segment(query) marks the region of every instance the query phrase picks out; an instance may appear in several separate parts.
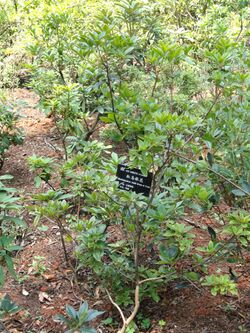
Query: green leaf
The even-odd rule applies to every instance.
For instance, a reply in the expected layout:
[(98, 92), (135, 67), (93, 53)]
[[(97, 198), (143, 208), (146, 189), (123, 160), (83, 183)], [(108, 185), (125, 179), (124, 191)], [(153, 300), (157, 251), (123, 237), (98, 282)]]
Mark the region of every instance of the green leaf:
[(1, 177), (0, 175), (0, 180), (9, 180), (13, 179), (13, 176), (11, 175), (2, 175)]
[(34, 179), (36, 189), (37, 188), (39, 188), (41, 184), (42, 180), (39, 176), (36, 176)]
[(241, 185), (242, 189), (243, 189), (247, 192), (248, 192), (250, 196), (250, 185), (247, 181), (243, 181)]
[(2, 266), (0, 266), (0, 287), (3, 287), (4, 283), (4, 271)]
[(214, 165), (213, 164), (214, 159), (212, 154), (209, 152), (207, 154), (207, 159), (210, 166)]
[(111, 155), (112, 160), (116, 163), (114, 164), (118, 164), (119, 163), (119, 159), (117, 154), (114, 152), (112, 152)]
[(21, 250), (22, 248), (23, 247), (13, 244), (15, 245), (8, 245), (10, 246), (6, 247), (6, 250), (10, 252), (17, 251)]
[(4, 258), (6, 263), (6, 265), (10, 273), (13, 278), (17, 279), (17, 277), (16, 273), (14, 269), (14, 266), (12, 258), (8, 255), (6, 254)]
[(79, 323), (82, 325), (86, 320), (86, 318), (88, 314), (88, 304), (89, 303), (85, 302), (80, 306), (78, 313)]
[(236, 196), (240, 197), (247, 196), (245, 195), (247, 194), (242, 191), (238, 189), (234, 189), (233, 191), (232, 189), (232, 193)]
[(0, 201), (3, 203), (12, 203), (17, 201), (18, 199), (19, 198), (12, 197), (5, 193), (0, 193)]
[(88, 304), (85, 300), (85, 302), (81, 304), (78, 312), (80, 313), (78, 314), (83, 314), (81, 313), (88, 311)]
[(185, 277), (190, 280), (193, 281), (199, 281), (200, 278), (200, 274), (196, 272), (187, 272), (186, 274), (185, 272)]
[(23, 219), (17, 217), (11, 216), (5, 216), (5, 220), (11, 221), (15, 223), (16, 225), (21, 227), (23, 228), (27, 227), (27, 225)]
[(21, 309), (16, 303), (12, 301), (8, 294), (4, 296), (4, 297), (1, 301), (0, 306), (0, 310), (1, 310), (7, 314), (12, 314), (17, 312)]
[(216, 288), (212, 288), (211, 290), (211, 294), (214, 296), (218, 295), (217, 294), (217, 289)]
[(219, 203), (220, 197), (220, 195), (217, 191), (216, 193), (209, 196), (209, 202), (210, 202), (214, 205)]
[(93, 252), (93, 256), (96, 261), (101, 262), (102, 261), (103, 253), (104, 255), (103, 251), (97, 251), (99, 250)]
[(67, 304), (66, 307), (66, 312), (69, 316), (70, 317), (74, 319), (78, 318), (77, 317), (77, 313), (75, 309), (71, 306)]
[(80, 329), (80, 333), (97, 333), (97, 331), (93, 328), (88, 327), (84, 327)]
[(207, 170), (207, 162), (203, 160), (196, 162), (196, 166), (199, 171), (202, 171)]
[(111, 325), (113, 323), (113, 319), (110, 317), (106, 318), (108, 319), (102, 320), (102, 324), (107, 325)]
[(6, 254), (4, 258), (6, 263), (6, 265), (11, 275), (14, 279), (17, 279), (17, 276), (15, 271), (13, 262), (12, 258), (8, 255)]
[(39, 231), (45, 232), (50, 228), (48, 226), (44, 225), (41, 226), (37, 228)]
[(168, 247), (163, 244), (162, 243), (159, 247), (160, 255), (161, 260), (168, 262), (170, 262), (177, 258), (179, 252), (179, 248), (175, 245), (171, 246)]
[(217, 236), (215, 231), (212, 227), (208, 226), (207, 229), (210, 235), (212, 241), (215, 241)]
[(88, 322), (94, 319), (98, 316), (102, 315), (104, 312), (105, 311), (90, 310), (89, 310), (88, 314), (85, 320), (85, 322)]

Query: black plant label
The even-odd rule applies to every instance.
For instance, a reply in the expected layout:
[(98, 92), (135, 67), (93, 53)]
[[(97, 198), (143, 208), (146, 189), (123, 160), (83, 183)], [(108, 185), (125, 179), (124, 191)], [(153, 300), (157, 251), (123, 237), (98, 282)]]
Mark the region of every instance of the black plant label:
[(122, 190), (128, 191), (132, 191), (138, 194), (140, 193), (148, 197), (150, 193), (151, 186), (153, 177), (153, 173), (149, 172), (148, 172), (147, 176), (144, 176), (140, 170), (135, 168), (133, 169), (129, 168), (125, 165), (123, 164), (119, 164), (117, 170), (117, 180), (119, 184), (118, 188)]

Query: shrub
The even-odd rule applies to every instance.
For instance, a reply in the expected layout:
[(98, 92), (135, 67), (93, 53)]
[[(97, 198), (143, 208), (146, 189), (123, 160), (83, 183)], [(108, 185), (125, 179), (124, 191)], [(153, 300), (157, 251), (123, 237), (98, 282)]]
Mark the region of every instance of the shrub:
[[(77, 35), (67, 29), (67, 22), (72, 27), (78, 28), (77, 12), (59, 6), (44, 13), (41, 24), (31, 31), (36, 40), (30, 49), (36, 56), (33, 84), (39, 88), (39, 83), (35, 82), (37, 73), (53, 78), (54, 84), (47, 87), (43, 78), (40, 94), (44, 106), (52, 112), (62, 135), (67, 161), (56, 166), (57, 186), (53, 191), (38, 196), (34, 215), (48, 217), (52, 222), (63, 223), (61, 231), (76, 243), (75, 252), (80, 267), (85, 266), (92, 268), (93, 274), (106, 291), (111, 302), (118, 309), (123, 323), (119, 333), (124, 333), (135, 317), (143, 297), (149, 296), (158, 301), (158, 291), (169, 281), (200, 283), (211, 288), (213, 294), (236, 293), (235, 282), (230, 280), (227, 274), (216, 275), (208, 273), (210, 264), (221, 260), (230, 262), (245, 259), (241, 252), (248, 248), (249, 230), (244, 221), (250, 219), (247, 212), (242, 213), (249, 197), (248, 139), (249, 135), (246, 126), (248, 106), (247, 84), (250, 78), (247, 73), (249, 49), (245, 47), (246, 37), (229, 28), (235, 7), (239, 12), (239, 20), (246, 20), (243, 11), (246, 3), (235, 5), (233, 1), (225, 5), (223, 1), (216, 5), (194, 4), (190, 12), (186, 1), (168, 4), (174, 15), (170, 15), (165, 4), (127, 0), (115, 2), (113, 9), (105, 7), (96, 14), (86, 15), (83, 27)], [(185, 216), (194, 212), (212, 214), (223, 200), (230, 205), (236, 217), (218, 215), (222, 225), (218, 230), (208, 227), (210, 239), (203, 247), (196, 247), (196, 233)], [(149, 197), (119, 188), (116, 175), (117, 165), (125, 163), (131, 169), (138, 168), (145, 177), (150, 171), (153, 178)], [(106, 128), (102, 131), (103, 143), (93, 139), (92, 135), (99, 126)], [(48, 182), (55, 165), (49, 161), (45, 179), (39, 178)], [(134, 304), (131, 314), (126, 318), (121, 308)], [(122, 152), (118, 155), (111, 151), (110, 141)], [(111, 231), (121, 235), (116, 241), (112, 240)], [(172, 26), (165, 27), (168, 20)]]
[(5, 105), (1, 102), (0, 103), (0, 168), (2, 168), (4, 161), (6, 151), (8, 150), (11, 145), (14, 145), (21, 144), (23, 140), (22, 132), (21, 131), (16, 125), (18, 118), (18, 117), (11, 109), (11, 108)]
[(25, 224), (20, 218), (13, 213), (13, 212), (17, 214), (21, 207), (17, 204), (18, 198), (14, 197), (15, 189), (6, 187), (2, 181), (12, 179), (12, 176), (6, 175), (0, 177), (0, 285), (3, 286), (4, 282), (4, 267), (6, 266), (10, 274), (15, 278), (17, 277), (15, 272), (13, 263), (11, 255), (17, 251), (21, 249), (21, 247), (15, 244), (15, 238), (17, 234), (19, 228), (24, 228)]

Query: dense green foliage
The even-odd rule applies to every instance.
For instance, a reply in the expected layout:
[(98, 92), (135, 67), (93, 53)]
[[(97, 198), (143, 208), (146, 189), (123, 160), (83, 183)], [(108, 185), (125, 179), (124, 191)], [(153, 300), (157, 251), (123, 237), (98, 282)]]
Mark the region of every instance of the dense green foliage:
[[(222, 261), (236, 262), (244, 260), (243, 252), (249, 250), (250, 228), (250, 216), (247, 212), (250, 192), (249, 117), (249, 36), (247, 31), (248, 1), (186, 1), (147, 1), (133, 0), (111, 1), (67, 1), (19, 1), (15, 16), (24, 24), (18, 35), (25, 35), (22, 51), (26, 59), (25, 69), (29, 72), (30, 78), (28, 86), (39, 95), (41, 108), (54, 120), (62, 139), (65, 161), (57, 163), (51, 158), (33, 156), (28, 159), (32, 171), (38, 172), (34, 182), (39, 187), (43, 181), (50, 187), (50, 191), (33, 196), (37, 203), (31, 209), (36, 218), (45, 217), (59, 226), (66, 262), (70, 263), (65, 239), (75, 245), (74, 254), (77, 259), (79, 271), (82, 267), (91, 268), (94, 278), (105, 288), (112, 303), (121, 311), (120, 306), (135, 305), (129, 318), (122, 317), (123, 326), (119, 332), (124, 332), (138, 312), (140, 301), (145, 295), (159, 301), (159, 290), (169, 281), (190, 281), (210, 287), (213, 295), (230, 293), (237, 294), (236, 284), (225, 271), (222, 275), (209, 274), (209, 265)], [(118, 163), (126, 163), (132, 168), (139, 168), (145, 175), (150, 171), (154, 174), (150, 197), (120, 190), (115, 177)], [(203, 213), (218, 220), (218, 230), (208, 227), (211, 240), (203, 246), (197, 246), (197, 235), (186, 217), (194, 213)], [(224, 215), (218, 208), (221, 203), (226, 203), (232, 209)], [(112, 232), (117, 232), (122, 236), (116, 241), (112, 240)]]
[(14, 113), (10, 106), (6, 106), (4, 103), (0, 101), (0, 170), (4, 164), (5, 154), (8, 149), (12, 145), (22, 144), (23, 138), (22, 131), (18, 128), (16, 124), (18, 119), (18, 117), (16, 113)]
[(6, 266), (10, 274), (16, 279), (16, 274), (14, 269), (14, 265), (11, 257), (12, 253), (21, 249), (21, 247), (15, 244), (15, 237), (19, 228), (24, 228), (25, 224), (18, 216), (18, 211), (20, 210), (20, 206), (17, 204), (18, 198), (13, 196), (16, 190), (12, 188), (6, 187), (2, 181), (8, 180), (12, 179), (12, 176), (6, 175), (0, 177), (0, 286), (3, 286), (4, 280), (4, 267)]

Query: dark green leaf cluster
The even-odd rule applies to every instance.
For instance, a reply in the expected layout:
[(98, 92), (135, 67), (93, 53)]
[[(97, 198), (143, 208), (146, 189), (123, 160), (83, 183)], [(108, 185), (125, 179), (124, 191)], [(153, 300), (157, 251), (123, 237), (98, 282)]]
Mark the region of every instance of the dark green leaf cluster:
[[(3, 286), (4, 282), (4, 267), (6, 266), (10, 274), (15, 278), (17, 277), (11, 255), (12, 253), (21, 249), (21, 247), (15, 244), (15, 237), (17, 233), (18, 228), (24, 228), (25, 224), (23, 220), (13, 214), (13, 213), (18, 213), (20, 207), (16, 202), (20, 199), (14, 196), (15, 189), (6, 187), (2, 181), (12, 179), (12, 176), (6, 175), (0, 177), (0, 286)], [(14, 231), (12, 230), (14, 226)]]
[(0, 103), (0, 169), (2, 168), (4, 161), (6, 151), (8, 150), (11, 145), (14, 145), (21, 144), (23, 140), (23, 135), (20, 129), (16, 125), (18, 118), (17, 114), (12, 110), (1, 102)]
[(89, 326), (89, 322), (93, 320), (97, 317), (104, 313), (104, 312), (91, 309), (88, 308), (88, 304), (89, 303), (85, 302), (80, 305), (78, 312), (72, 306), (68, 305), (66, 305), (66, 311), (68, 318), (60, 314), (55, 317), (55, 320), (59, 321), (65, 324), (66, 324), (68, 330), (64, 332), (66, 333), (73, 333), (77, 331), (81, 333), (96, 333), (97, 331)]

